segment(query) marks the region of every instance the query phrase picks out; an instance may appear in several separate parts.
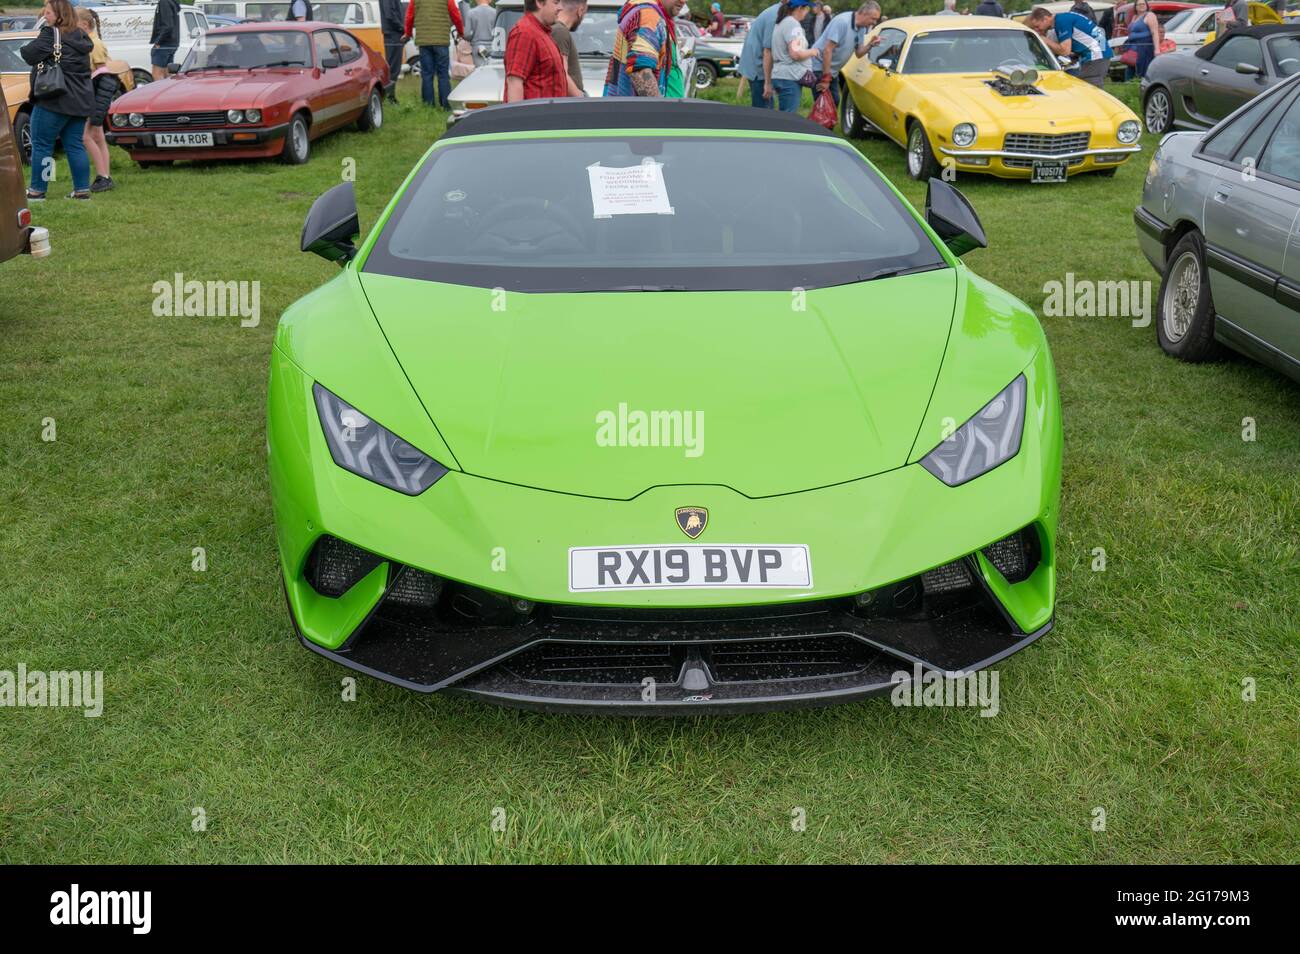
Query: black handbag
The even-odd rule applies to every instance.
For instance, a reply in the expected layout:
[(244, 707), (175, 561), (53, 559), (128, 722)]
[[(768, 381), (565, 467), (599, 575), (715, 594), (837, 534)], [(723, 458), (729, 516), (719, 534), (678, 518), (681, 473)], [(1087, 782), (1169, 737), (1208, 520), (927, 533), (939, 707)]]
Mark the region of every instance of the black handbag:
[(61, 56), (61, 42), (58, 30), (55, 27), (55, 41), (51, 57), (36, 66), (30, 98), (37, 102), (60, 97), (68, 92), (65, 78), (60, 64)]

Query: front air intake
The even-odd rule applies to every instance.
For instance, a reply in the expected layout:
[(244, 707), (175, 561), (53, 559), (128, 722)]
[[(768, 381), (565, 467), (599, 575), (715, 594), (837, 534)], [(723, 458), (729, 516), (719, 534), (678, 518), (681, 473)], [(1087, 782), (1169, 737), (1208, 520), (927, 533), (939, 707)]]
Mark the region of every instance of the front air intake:
[(308, 559), (305, 576), (309, 584), (320, 594), (329, 597), (340, 597), (382, 562), (381, 557), (334, 537), (326, 535), (319, 538)]

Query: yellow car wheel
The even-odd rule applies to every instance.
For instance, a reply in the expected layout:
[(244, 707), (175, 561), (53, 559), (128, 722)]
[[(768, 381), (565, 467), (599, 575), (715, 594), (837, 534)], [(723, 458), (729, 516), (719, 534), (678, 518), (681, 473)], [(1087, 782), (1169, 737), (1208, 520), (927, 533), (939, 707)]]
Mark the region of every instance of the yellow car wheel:
[(915, 180), (926, 181), (940, 175), (940, 167), (934, 155), (924, 128), (919, 121), (913, 121), (909, 127), (907, 145), (907, 166), (910, 177)]
[(840, 115), (840, 125), (845, 136), (850, 139), (861, 139), (865, 137), (867, 132), (866, 123), (857, 107), (847, 86), (841, 88)]

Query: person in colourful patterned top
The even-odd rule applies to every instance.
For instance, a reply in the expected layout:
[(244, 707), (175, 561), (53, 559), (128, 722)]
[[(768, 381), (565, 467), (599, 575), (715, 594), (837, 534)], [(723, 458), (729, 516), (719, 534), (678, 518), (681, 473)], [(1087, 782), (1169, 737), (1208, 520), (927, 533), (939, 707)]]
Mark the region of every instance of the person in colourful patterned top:
[(619, 12), (618, 26), (603, 93), (605, 97), (618, 96), (681, 97), (685, 95), (685, 86), (677, 51), (677, 42), (673, 19), (683, 8), (686, 0), (628, 0)]

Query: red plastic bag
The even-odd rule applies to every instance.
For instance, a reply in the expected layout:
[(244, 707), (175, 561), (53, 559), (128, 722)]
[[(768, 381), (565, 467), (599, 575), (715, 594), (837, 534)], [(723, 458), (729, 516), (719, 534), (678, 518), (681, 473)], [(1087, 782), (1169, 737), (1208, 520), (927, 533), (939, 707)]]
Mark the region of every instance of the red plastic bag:
[[(837, 112), (833, 97), (828, 86), (817, 95), (809, 119), (829, 129), (833, 129), (837, 120)], [(845, 95), (849, 95), (846, 89)]]

